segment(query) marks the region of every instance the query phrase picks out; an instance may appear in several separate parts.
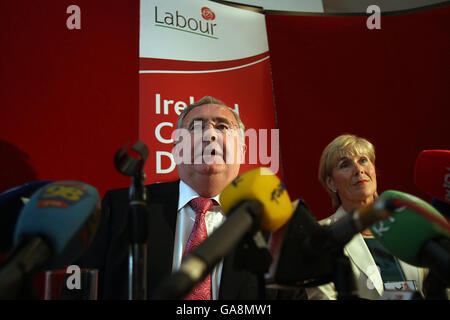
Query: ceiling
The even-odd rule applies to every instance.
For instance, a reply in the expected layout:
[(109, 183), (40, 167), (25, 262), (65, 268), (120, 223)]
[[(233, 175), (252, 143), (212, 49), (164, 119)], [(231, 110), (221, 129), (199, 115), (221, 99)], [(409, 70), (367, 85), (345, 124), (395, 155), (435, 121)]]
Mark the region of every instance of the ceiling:
[(379, 6), (382, 13), (390, 13), (415, 10), (423, 8), (446, 5), (450, 5), (450, 1), (446, 0), (356, 0), (280, 0), (237, 0), (229, 1), (213, 0), (211, 1), (237, 6), (247, 6), (247, 9), (261, 11), (280, 11), (288, 14), (297, 13), (326, 14), (366, 14), (367, 7), (371, 5), (375, 5)]

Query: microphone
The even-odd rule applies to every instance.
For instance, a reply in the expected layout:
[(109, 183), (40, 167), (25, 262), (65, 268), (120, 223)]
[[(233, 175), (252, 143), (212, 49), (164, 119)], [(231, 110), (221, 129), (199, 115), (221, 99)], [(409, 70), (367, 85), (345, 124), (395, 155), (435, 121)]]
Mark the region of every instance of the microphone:
[(3, 227), (0, 233), (0, 253), (7, 253), (11, 248), (14, 228), (19, 214), (24, 205), (24, 200), (30, 198), (32, 194), (42, 187), (53, 181), (35, 181), (20, 185), (5, 191), (0, 194), (0, 212), (2, 213), (1, 224)]
[[(354, 210), (332, 224), (323, 227), (315, 220), (314, 216), (303, 201), (299, 201), (293, 216), (289, 223), (278, 231), (272, 234), (269, 246), (275, 260), (265, 278), (271, 286), (316, 286), (330, 281), (333, 273), (333, 260), (342, 253), (342, 249), (355, 235), (378, 222), (387, 219), (394, 219), (392, 216), (398, 208), (406, 203), (398, 203), (398, 199), (389, 197), (387, 192), (384, 197), (379, 197), (372, 205)], [(436, 210), (426, 203), (424, 208), (431, 209), (432, 213), (420, 209), (408, 202), (408, 206), (414, 206), (417, 213), (424, 214), (427, 218), (420, 218), (430, 224), (429, 219), (433, 220), (437, 228), (448, 231), (448, 226)]]
[[(43, 181), (35, 181), (23, 184), (12, 188), (7, 190), (0, 194), (0, 207), (9, 205), (14, 202), (14, 203), (22, 198), (28, 198), (35, 192), (43, 186), (54, 181), (46, 180)], [(22, 200), (20, 204), (23, 204)]]
[(291, 219), (283, 226), (278, 230), (272, 233), (269, 240), (269, 250), (274, 260), (265, 276), (266, 283), (266, 287), (278, 289), (286, 287), (295, 287), (308, 286), (312, 284), (317, 285), (330, 282), (331, 280), (333, 265), (332, 256), (322, 249), (315, 248), (316, 244), (312, 239), (314, 235), (318, 234), (323, 230), (306, 204), (302, 199), (298, 199), (294, 204), (295, 210)]
[(180, 299), (187, 295), (194, 286), (205, 278), (219, 261), (234, 248), (245, 235), (255, 233), (258, 229), (273, 231), (285, 224), (292, 214), (292, 204), (285, 188), (276, 175), (268, 168), (258, 168), (246, 172), (238, 177), (224, 189), (220, 196), (220, 204), (227, 217), (224, 223), (185, 257), (179, 269), (155, 291), (154, 299)]
[(414, 176), (415, 184), (423, 191), (433, 198), (437, 198), (439, 200), (450, 204), (450, 150), (424, 150), (419, 155), (416, 161)]
[(414, 174), (414, 178), (416, 186), (433, 198), (431, 204), (443, 214), (448, 219), (450, 219), (450, 150), (424, 150), (419, 155), (416, 161)]
[(93, 187), (87, 184), (75, 181), (62, 181), (47, 184), (34, 193), (21, 212), (16, 225), (13, 242), (15, 247), (0, 269), (0, 299), (11, 299), (21, 294), (33, 274), (38, 271), (62, 268), (78, 258), (89, 245), (95, 234), (98, 226), (100, 216), (98, 191)]
[(220, 196), (220, 203), (223, 210), (226, 214), (232, 211), (241, 202), (254, 199), (258, 200), (263, 205), (263, 213), (261, 217), (261, 221), (259, 227), (263, 230), (272, 232), (277, 230), (287, 222), (291, 218), (293, 211), (293, 207), (289, 196), (284, 185), (270, 169), (263, 167), (251, 170), (239, 176), (229, 185), (223, 190)]
[(432, 206), (426, 202), (414, 196), (402, 192), (389, 190), (382, 193), (379, 198), (384, 199), (391, 199), (397, 208), (394, 215), (385, 220), (378, 222), (371, 226), (371, 230), (376, 239), (392, 254), (404, 261), (410, 264), (421, 267), (427, 267), (431, 269), (445, 282), (450, 283), (450, 228), (444, 217)]
[(315, 286), (333, 281), (336, 270), (335, 263), (337, 258), (343, 254), (342, 249), (356, 234), (364, 230), (376, 222), (390, 216), (395, 208), (389, 199), (378, 199), (370, 206), (353, 210), (337, 221), (327, 226), (320, 225), (309, 208), (300, 198), (297, 203), (293, 216), (289, 222), (279, 230), (271, 234), (269, 245), (274, 261), (266, 275), (266, 283), (272, 287), (295, 286)]
[(450, 204), (440, 200), (436, 198), (433, 198), (431, 202), (431, 205), (435, 208), (448, 220), (450, 219)]

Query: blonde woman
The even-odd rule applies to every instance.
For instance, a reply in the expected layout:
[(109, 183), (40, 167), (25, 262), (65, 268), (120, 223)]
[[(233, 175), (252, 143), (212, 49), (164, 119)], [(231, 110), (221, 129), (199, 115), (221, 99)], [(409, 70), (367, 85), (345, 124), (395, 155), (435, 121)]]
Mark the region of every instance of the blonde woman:
[[(354, 209), (371, 205), (378, 196), (377, 191), (377, 181), (375, 163), (375, 150), (373, 145), (366, 139), (350, 134), (344, 134), (334, 139), (324, 150), (320, 159), (319, 172), (319, 179), (331, 198), (334, 214), (319, 223), (323, 225), (332, 224)], [(357, 290), (356, 294), (361, 298), (375, 300), (381, 298), (385, 288), (408, 289), (422, 291), (423, 282), (427, 269), (418, 268), (410, 265), (389, 254), (372, 235), (369, 228), (361, 233), (354, 236), (350, 242), (344, 247), (344, 254), (350, 259)], [(337, 299), (337, 294), (332, 283), (307, 289), (308, 299)]]

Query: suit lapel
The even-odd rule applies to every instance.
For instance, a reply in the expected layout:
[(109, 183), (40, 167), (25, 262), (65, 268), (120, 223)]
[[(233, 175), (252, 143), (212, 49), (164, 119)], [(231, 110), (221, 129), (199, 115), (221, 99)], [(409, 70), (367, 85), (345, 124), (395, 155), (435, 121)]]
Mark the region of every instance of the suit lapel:
[[(372, 283), (380, 296), (383, 294), (383, 283), (381, 275), (371, 254), (361, 234), (357, 233), (352, 239), (344, 248), (344, 252), (358, 269), (363, 274), (372, 281)], [(343, 208), (339, 207), (337, 211), (329, 218), (325, 220), (324, 224), (328, 225), (334, 223), (343, 217), (347, 214)]]
[(380, 296), (383, 294), (383, 283), (381, 275), (371, 254), (361, 234), (357, 233), (353, 238), (344, 248), (347, 255), (358, 268), (362, 274), (364, 274), (372, 283)]
[(155, 289), (159, 284), (163, 280), (171, 274), (173, 250), (179, 193), (178, 191), (179, 181), (170, 183), (158, 184), (148, 186), (147, 192), (148, 200), (149, 217), (148, 224), (149, 222), (148, 249), (148, 278), (149, 288)]

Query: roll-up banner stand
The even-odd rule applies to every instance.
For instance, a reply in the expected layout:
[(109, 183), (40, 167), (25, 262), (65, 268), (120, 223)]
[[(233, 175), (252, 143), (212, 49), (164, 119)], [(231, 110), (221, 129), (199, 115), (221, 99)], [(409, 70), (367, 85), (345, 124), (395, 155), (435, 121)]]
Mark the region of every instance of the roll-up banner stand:
[(202, 0), (140, 0), (140, 66), (139, 139), (149, 146), (150, 153), (145, 169), (147, 177), (146, 183), (170, 181), (178, 178), (175, 161), (172, 153), (173, 143), (172, 134), (176, 127), (177, 118), (184, 108), (205, 96), (213, 96), (237, 111), (246, 127), (245, 131), (247, 150), (244, 162), (241, 166), (241, 173), (258, 166), (267, 166), (280, 177), (279, 139), (275, 116), (267, 35), (264, 14)]

